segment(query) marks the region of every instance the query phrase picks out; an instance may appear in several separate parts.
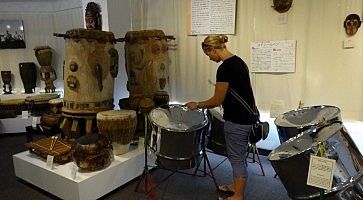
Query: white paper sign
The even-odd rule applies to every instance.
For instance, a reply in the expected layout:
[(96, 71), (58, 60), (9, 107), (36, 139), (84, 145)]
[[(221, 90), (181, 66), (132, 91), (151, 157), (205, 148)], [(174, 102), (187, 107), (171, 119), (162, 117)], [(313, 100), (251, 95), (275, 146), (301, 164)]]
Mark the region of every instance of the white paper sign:
[(46, 164), (46, 168), (53, 169), (53, 164), (54, 156), (48, 155), (47, 158)]
[(32, 120), (32, 127), (35, 128), (36, 128), (36, 126), (39, 120), (38, 121), (39, 117), (33, 117)]
[(144, 137), (139, 137), (138, 144), (138, 149), (144, 149), (144, 145), (145, 139)]
[(71, 178), (76, 179), (76, 174), (78, 167), (74, 162), (73, 162), (70, 167), (72, 169), (70, 170), (71, 172), (70, 176), (71, 174)]
[(279, 73), (284, 72), (284, 73), (295, 72), (295, 67), (296, 61), (295, 57), (296, 51), (296, 40), (283, 40), (279, 41), (255, 42), (251, 42), (251, 61), (252, 67), (251, 72), (275, 72)]
[(308, 176), (307, 181), (307, 185), (329, 190), (331, 189), (333, 178), (333, 172), (335, 164), (335, 160), (316, 156), (311, 155), (310, 159)]
[(191, 24), (190, 33), (191, 35), (210, 34), (235, 34), (235, 27), (236, 5), (236, 0), (191, 0)]
[(28, 111), (22, 111), (22, 119), (28, 119), (29, 115)]
[(35, 87), (35, 94), (40, 94), (40, 87)]

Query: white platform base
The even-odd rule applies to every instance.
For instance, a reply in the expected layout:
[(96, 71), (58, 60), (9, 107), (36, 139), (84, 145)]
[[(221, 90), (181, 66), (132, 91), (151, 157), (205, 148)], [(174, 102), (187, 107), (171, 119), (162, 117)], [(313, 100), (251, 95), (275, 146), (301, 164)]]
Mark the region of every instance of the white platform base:
[(115, 160), (105, 169), (93, 172), (77, 172), (74, 180), (71, 173), (71, 169), (74, 164), (72, 162), (62, 165), (54, 164), (53, 170), (46, 167), (46, 160), (39, 157), (26, 151), (13, 155), (13, 159), (15, 174), (18, 177), (62, 199), (72, 200), (75, 199), (83, 199), (87, 200), (99, 198), (142, 174), (144, 167), (144, 149), (140, 148), (119, 156), (115, 156)]

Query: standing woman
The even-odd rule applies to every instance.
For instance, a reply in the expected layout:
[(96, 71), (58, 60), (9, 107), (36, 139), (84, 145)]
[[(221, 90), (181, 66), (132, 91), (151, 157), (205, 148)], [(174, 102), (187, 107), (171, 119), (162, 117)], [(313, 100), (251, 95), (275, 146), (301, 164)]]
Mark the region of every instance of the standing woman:
[(224, 113), (223, 117), (225, 121), (224, 126), (224, 133), (228, 158), (231, 164), (233, 172), (233, 180), (231, 184), (219, 186), (219, 191), (234, 194), (227, 200), (239, 200), (244, 199), (244, 193), (248, 176), (246, 163), (245, 160), (247, 155), (248, 143), (248, 138), (252, 128), (252, 126), (256, 121), (255, 117), (250, 114), (246, 108), (227, 90), (232, 89), (243, 99), (251, 108), (255, 108), (255, 102), (249, 76), (249, 72), (246, 63), (239, 57), (231, 53), (226, 47), (225, 43), (228, 43), (228, 37), (224, 35), (210, 35), (205, 38), (204, 42), (202, 42), (202, 48), (205, 54), (213, 61), (218, 63), (222, 60), (222, 64), (218, 67), (216, 78), (216, 82), (214, 94), (210, 99), (198, 102), (189, 102), (185, 105), (192, 110), (199, 108), (204, 109), (212, 108), (222, 105)]

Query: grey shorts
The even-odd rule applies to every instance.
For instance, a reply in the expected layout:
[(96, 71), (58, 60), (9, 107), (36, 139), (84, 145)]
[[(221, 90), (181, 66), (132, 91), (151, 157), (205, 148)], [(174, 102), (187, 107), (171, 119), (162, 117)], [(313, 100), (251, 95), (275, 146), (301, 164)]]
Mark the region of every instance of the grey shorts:
[(224, 126), (224, 132), (226, 144), (226, 149), (228, 154), (228, 158), (231, 164), (233, 172), (233, 177), (247, 177), (248, 175), (247, 170), (247, 166), (245, 160), (247, 155), (248, 143), (248, 138), (251, 131), (252, 126), (250, 125), (242, 125), (233, 123), (229, 121), (225, 121)]

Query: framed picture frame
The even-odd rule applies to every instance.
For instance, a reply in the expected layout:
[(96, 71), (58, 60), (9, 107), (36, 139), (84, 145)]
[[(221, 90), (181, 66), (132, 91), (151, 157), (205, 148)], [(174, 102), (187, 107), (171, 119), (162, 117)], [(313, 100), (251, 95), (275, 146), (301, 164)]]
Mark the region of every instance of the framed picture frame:
[(26, 48), (25, 42), (24, 31), (23, 21), (21, 20), (1, 20), (0, 18), (0, 49), (11, 49)]

